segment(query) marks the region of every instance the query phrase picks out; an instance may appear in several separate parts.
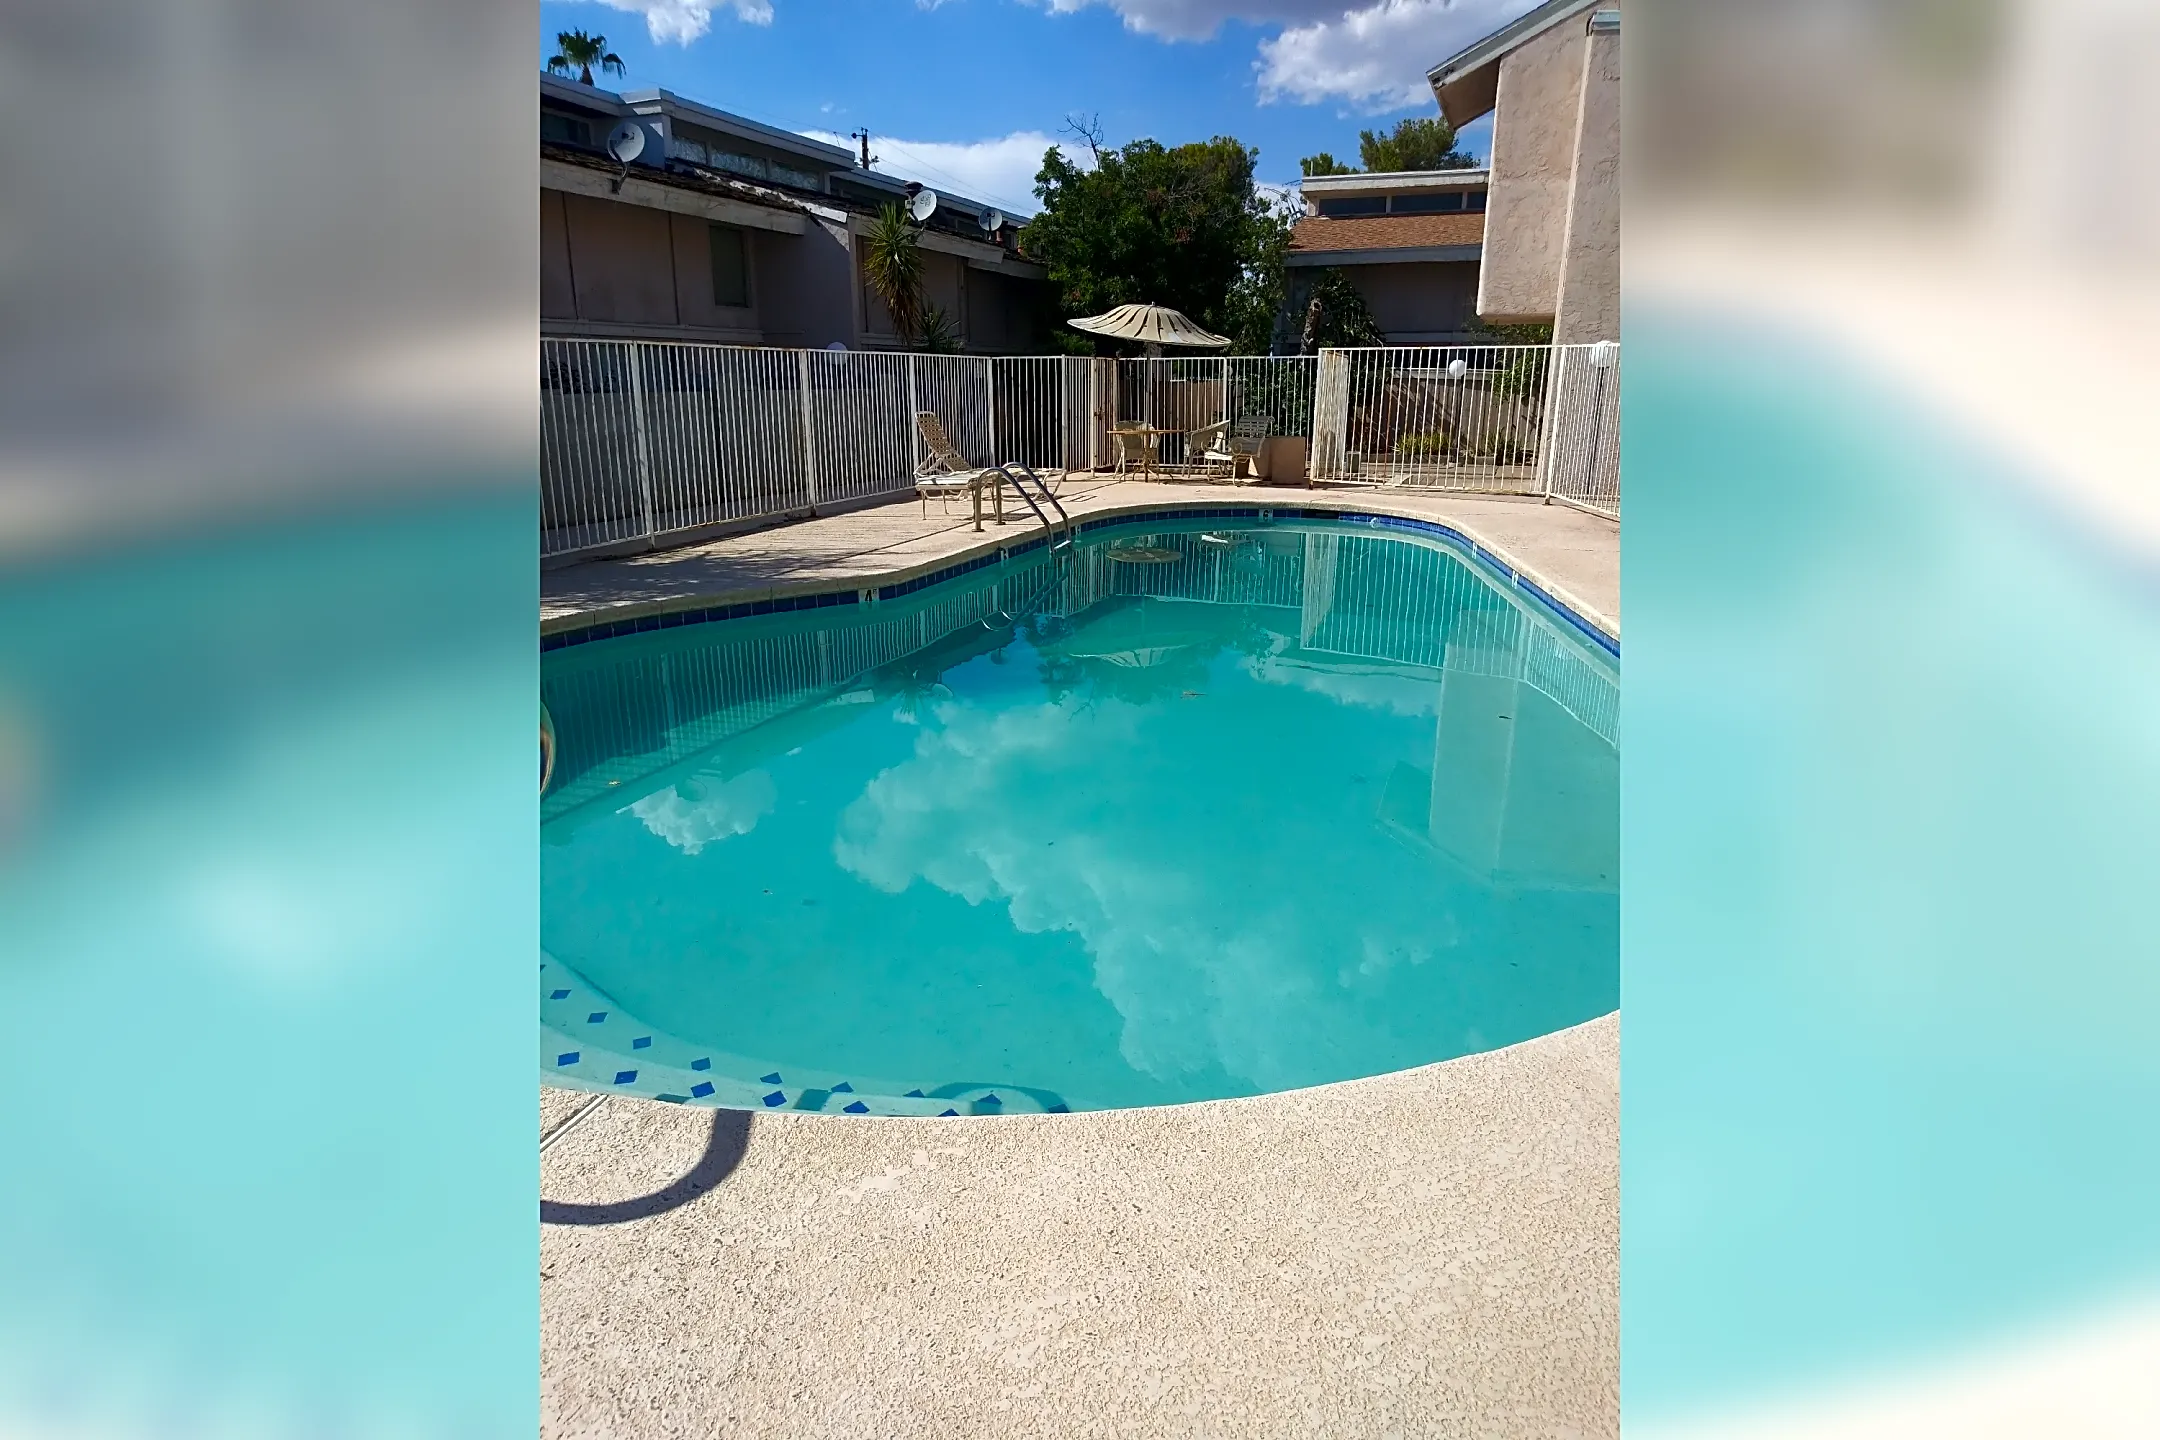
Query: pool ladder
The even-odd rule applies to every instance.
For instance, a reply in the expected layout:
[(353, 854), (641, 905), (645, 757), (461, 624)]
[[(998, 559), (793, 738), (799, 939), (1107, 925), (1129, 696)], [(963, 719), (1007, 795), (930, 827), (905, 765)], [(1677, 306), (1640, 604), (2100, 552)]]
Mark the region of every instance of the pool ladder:
[[(1022, 462), (1010, 461), (995, 467), (999, 476), (998, 495), (1002, 494), (1003, 486), (1008, 483), (1027, 504), (1048, 534), (1052, 551), (1068, 548), (1072, 543), (1073, 528), (1071, 518), (1050, 488), (1032, 468)], [(1054, 524), (1037, 498), (1036, 494), (1057, 512), (1058, 522)], [(981, 530), (981, 519), (978, 506), (976, 529)], [(1028, 482), (1033, 484), (1035, 493), (1030, 493)], [(1002, 505), (997, 519), (1002, 523)]]

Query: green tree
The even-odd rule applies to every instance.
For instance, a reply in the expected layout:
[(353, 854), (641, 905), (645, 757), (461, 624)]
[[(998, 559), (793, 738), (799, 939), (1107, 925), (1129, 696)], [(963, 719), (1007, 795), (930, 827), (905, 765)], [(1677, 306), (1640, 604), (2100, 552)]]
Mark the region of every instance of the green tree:
[(864, 236), (863, 269), (865, 281), (887, 309), (902, 340), (912, 345), (921, 326), (924, 304), (924, 275), (918, 232), (897, 204), (884, 205)]
[(1302, 353), (1313, 354), (1326, 347), (1383, 345), (1384, 338), (1361, 292), (1337, 269), (1329, 268), (1318, 271), (1307, 294), (1299, 346)]
[[(1098, 151), (1094, 169), (1081, 169), (1053, 148), (1046, 153), (1034, 188), (1043, 208), (1021, 233), (1022, 251), (1047, 266), (1066, 317), (1099, 313), (1120, 304), (1148, 301), (1176, 308), (1206, 328), (1230, 335), (1242, 351), (1265, 350), (1274, 319), (1269, 265), (1279, 268), (1279, 247), (1286, 243), (1287, 225), (1253, 183), (1256, 154), (1228, 136), (1169, 148), (1149, 138)], [(1059, 346), (1087, 354), (1096, 342), (1060, 323), (1054, 331)]]
[(1288, 278), (1287, 259), (1296, 211), (1270, 206), (1255, 220), (1249, 234), (1248, 249), (1237, 278), (1231, 286), (1220, 332), (1233, 339), (1232, 352), (1242, 354), (1266, 354), (1272, 349)]
[(1479, 161), (1455, 148), (1456, 130), (1444, 117), (1412, 117), (1401, 119), (1391, 132), (1382, 133), (1371, 130), (1360, 131), (1360, 155), (1366, 172), (1421, 171), (1477, 168)]
[(1300, 160), (1301, 174), (1306, 177), (1357, 174), (1356, 168), (1335, 159), (1331, 153), (1323, 151), (1313, 156), (1304, 157)]
[(593, 67), (598, 66), (604, 73), (625, 74), (624, 62), (609, 50), (604, 36), (588, 34), (580, 29), (557, 33), (557, 53), (546, 62), (548, 72), (567, 75), (574, 67), (579, 73), (579, 84), (593, 85)]

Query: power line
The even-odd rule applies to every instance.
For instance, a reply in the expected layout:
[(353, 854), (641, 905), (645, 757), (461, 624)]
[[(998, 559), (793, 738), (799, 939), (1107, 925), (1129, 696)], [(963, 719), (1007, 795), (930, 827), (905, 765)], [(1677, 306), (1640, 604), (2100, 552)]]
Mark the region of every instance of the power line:
[[(931, 164), (907, 147), (888, 138), (883, 144), (901, 156), (912, 159), (915, 167), (950, 184), (957, 191), (966, 192), (977, 188), (955, 176)], [(1009, 196), (982, 190), (981, 197), (1009, 210), (1017, 211), (1033, 209), (1032, 203), (1015, 204)]]

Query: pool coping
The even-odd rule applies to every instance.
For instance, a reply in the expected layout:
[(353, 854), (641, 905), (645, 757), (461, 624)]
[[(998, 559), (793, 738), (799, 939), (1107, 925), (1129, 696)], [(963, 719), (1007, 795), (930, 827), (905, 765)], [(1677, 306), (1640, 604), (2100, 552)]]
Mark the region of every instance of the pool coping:
[[(989, 534), (952, 552), (837, 586), (830, 578), (702, 590), (651, 600), (587, 607), (542, 618), (539, 637), (543, 652), (626, 635), (775, 614), (890, 601), (1043, 548), (1050, 537), (1040, 532), (1024, 540)], [(1247, 519), (1262, 523), (1291, 522), (1368, 523), (1377, 528), (1427, 534), (1456, 544), (1521, 594), (1617, 661), (1620, 654), (1620, 623), (1469, 525), (1437, 519), (1366, 493), (1337, 497), (1317, 491), (1289, 503), (1220, 504), (1158, 497), (1112, 502), (1073, 522), (1076, 535), (1160, 517), (1166, 520)]]

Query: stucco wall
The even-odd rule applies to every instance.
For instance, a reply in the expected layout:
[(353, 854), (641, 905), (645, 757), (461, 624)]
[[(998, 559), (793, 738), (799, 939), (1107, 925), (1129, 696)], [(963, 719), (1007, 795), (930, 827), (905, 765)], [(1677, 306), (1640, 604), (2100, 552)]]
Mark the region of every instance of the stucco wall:
[(1497, 323), (1551, 320), (1556, 310), (1575, 150), (1586, 37), (1580, 20), (1562, 23), (1522, 45), (1501, 60), (1494, 120), (1488, 206), (1477, 306), (1480, 316)]
[(576, 317), (582, 320), (666, 326), (677, 324), (669, 214), (659, 211), (572, 195), (563, 196)]
[(853, 346), (857, 340), (853, 258), (844, 224), (815, 219), (800, 237), (765, 232), (754, 236), (753, 293), (764, 327), (765, 343), (784, 347), (821, 349), (835, 343)]
[(1036, 332), (1035, 295), (1040, 286), (1035, 282), (973, 270), (968, 271), (968, 335), (971, 348), (994, 353), (1040, 353), (1041, 345)]
[(692, 216), (550, 190), (541, 191), (541, 314), (556, 332), (631, 335), (755, 343), (760, 337), (761, 241), (789, 242), (797, 237), (747, 232), (751, 306), (719, 306), (714, 301), (707, 221)]
[(541, 312), (542, 320), (575, 319), (576, 309), (572, 286), (568, 239), (565, 223), (565, 197), (561, 192), (542, 189), (540, 196)]
[(1564, 257), (1556, 304), (1555, 341), (1563, 344), (1619, 339), (1620, 307), (1620, 36), (1616, 31), (1588, 35), (1580, 93), (1579, 147), (1576, 155), (1564, 241)]
[(1362, 295), (1389, 344), (1434, 343), (1426, 338), (1463, 333), (1474, 319), (1480, 266), (1475, 261), (1346, 265), (1339, 270)]

